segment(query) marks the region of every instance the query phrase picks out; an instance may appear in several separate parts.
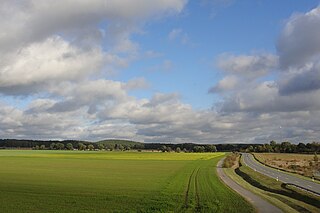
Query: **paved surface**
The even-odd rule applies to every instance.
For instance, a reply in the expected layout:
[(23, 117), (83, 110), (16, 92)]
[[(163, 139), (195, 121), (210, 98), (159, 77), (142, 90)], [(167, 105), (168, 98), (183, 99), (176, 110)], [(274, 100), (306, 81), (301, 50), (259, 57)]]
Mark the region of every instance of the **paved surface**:
[(256, 171), (272, 178), (277, 179), (282, 182), (285, 183), (293, 184), (306, 189), (310, 190), (319, 194), (320, 194), (320, 184), (317, 183), (310, 180), (303, 179), (293, 175), (279, 171), (275, 169), (265, 166), (256, 160), (254, 158), (251, 154), (246, 153), (242, 153), (243, 159), (245, 164)]
[(220, 160), (217, 166), (217, 173), (221, 180), (232, 189), (248, 200), (257, 210), (258, 212), (263, 213), (278, 213), (282, 212), (281, 210), (263, 199), (250, 191), (244, 188), (238, 184), (226, 175), (221, 166), (224, 159)]

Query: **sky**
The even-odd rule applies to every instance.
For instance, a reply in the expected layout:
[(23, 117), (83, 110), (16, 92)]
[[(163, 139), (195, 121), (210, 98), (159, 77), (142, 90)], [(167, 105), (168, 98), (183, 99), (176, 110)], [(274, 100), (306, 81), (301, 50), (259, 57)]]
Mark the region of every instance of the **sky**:
[(0, 127), (0, 138), (35, 139), (75, 139), (95, 141), (110, 138), (135, 140), (145, 142), (186, 143), (267, 143), (272, 140), (280, 141), (305, 142), (320, 141), (320, 1), (280, 0), (198, 0), (72, 0), (56, 1), (30, 0), (2, 0), (0, 6)]

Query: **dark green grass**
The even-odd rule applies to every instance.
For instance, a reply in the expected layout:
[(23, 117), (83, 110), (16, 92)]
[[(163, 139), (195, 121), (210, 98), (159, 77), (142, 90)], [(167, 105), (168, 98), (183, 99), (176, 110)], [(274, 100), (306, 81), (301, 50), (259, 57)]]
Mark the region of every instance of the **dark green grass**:
[[(215, 174), (215, 166), (222, 154), (153, 153), (95, 152), (39, 151), (14, 151), (0, 150), (0, 212), (170, 212), (245, 212), (252, 211), (252, 207), (242, 198), (223, 185)], [(196, 171), (192, 177), (192, 171)]]

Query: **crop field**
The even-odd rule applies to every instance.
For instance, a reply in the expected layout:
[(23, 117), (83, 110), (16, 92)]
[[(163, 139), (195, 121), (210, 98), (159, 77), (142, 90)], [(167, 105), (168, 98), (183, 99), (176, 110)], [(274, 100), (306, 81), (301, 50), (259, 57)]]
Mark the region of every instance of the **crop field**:
[(314, 162), (314, 155), (308, 154), (299, 154), (277, 153), (254, 153), (255, 157), (262, 162), (273, 167), (283, 169), (290, 172), (294, 172), (305, 176), (312, 176), (314, 172), (315, 171), (319, 169), (316, 162)]
[(221, 153), (183, 153), (109, 152), (53, 151), (10, 150), (0, 150), (0, 212), (253, 212), (252, 207), (244, 199), (222, 184), (216, 175), (216, 163), (225, 154)]

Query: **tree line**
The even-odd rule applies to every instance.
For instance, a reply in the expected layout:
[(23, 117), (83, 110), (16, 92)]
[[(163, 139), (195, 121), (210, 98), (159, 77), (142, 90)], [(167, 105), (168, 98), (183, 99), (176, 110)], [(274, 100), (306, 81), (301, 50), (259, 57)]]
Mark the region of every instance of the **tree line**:
[(284, 153), (319, 153), (320, 151), (320, 144), (319, 142), (315, 142), (304, 144), (305, 143), (294, 144), (286, 141), (286, 142), (277, 143), (276, 141), (269, 141), (271, 142), (267, 144), (251, 145), (250, 145), (245, 149), (239, 151), (252, 152), (265, 152)]
[(0, 148), (24, 148), (44, 150), (46, 149), (55, 150), (71, 150), (75, 149), (80, 150), (106, 150), (111, 151), (116, 150), (120, 151), (135, 150), (141, 151), (142, 150), (153, 150), (165, 152), (214, 152), (218, 151), (227, 152), (231, 151), (246, 152), (264, 152), (287, 153), (320, 153), (320, 143), (318, 142), (294, 144), (290, 142), (284, 142), (278, 143), (274, 140), (269, 143), (263, 144), (202, 144), (188, 143), (176, 144), (154, 143), (144, 143), (121, 140), (109, 140), (98, 142), (93, 142), (74, 140), (55, 141), (51, 140), (46, 141), (42, 140), (29, 140), (7, 139), (0, 139)]

